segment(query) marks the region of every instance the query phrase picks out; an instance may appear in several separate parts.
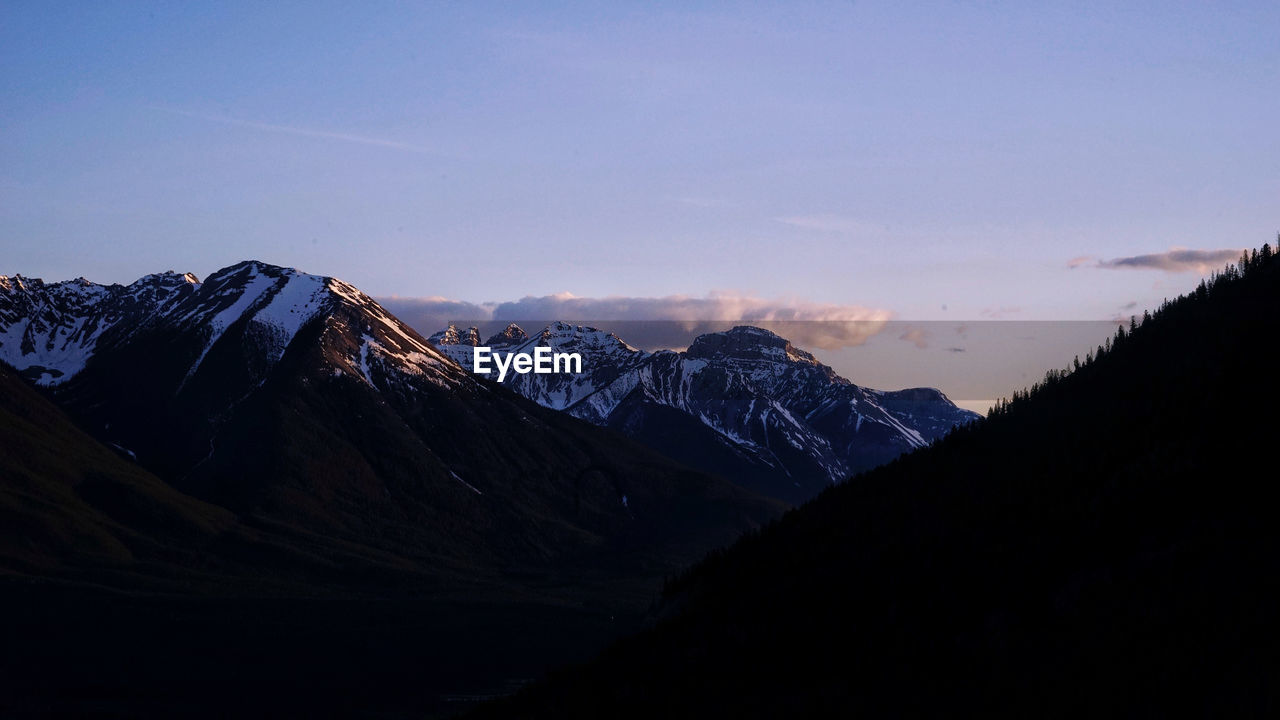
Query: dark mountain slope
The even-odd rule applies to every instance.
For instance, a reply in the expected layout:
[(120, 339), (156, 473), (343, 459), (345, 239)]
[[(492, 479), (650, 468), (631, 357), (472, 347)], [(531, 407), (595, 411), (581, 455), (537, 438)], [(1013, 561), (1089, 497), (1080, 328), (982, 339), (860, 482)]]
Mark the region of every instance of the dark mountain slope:
[(470, 572), (409, 559), (260, 518), (243, 517), (178, 492), (116, 450), (105, 447), (79, 429), (42, 394), (0, 364), (0, 638), (0, 716), (217, 717), (365, 715), (421, 717), (464, 707), (470, 695), (498, 692), (553, 665), (583, 658), (636, 621), (626, 609), (649, 600), (655, 581), (631, 570), (590, 578), (565, 571), (556, 585), (529, 577), (502, 577), (473, 567)]
[(1278, 432), (1275, 336), (1280, 333), (1280, 265), (1267, 248), (1254, 259), (1178, 300), (1069, 374), (1052, 372), (1040, 386), (996, 410), (988, 420), (836, 488), (669, 584), (656, 628), (619, 644), (587, 667), (569, 670), (477, 715), (529, 717), (672, 716), (766, 717), (886, 715), (1147, 716), (1272, 716), (1280, 703), (1280, 660), (1275, 608), (1280, 606), (1280, 552), (1274, 446)]
[(287, 525), (238, 516), (225, 508), (185, 495), (129, 459), (125, 451), (104, 446), (75, 425), (65, 413), (6, 366), (0, 364), (0, 575), (36, 583), (60, 583), (75, 586), (102, 585), (133, 592), (310, 594), (367, 590), (394, 579), (398, 586), (440, 587), (442, 580), (437, 570), (361, 544), (309, 533)]
[(678, 465), (616, 433), (550, 410), (462, 370), (358, 290), (337, 280), (247, 261), (197, 282), (192, 276), (158, 275), (126, 287), (0, 279), (0, 351), (49, 392), (38, 392), (11, 374), (5, 376), (0, 467), (0, 716), (100, 714), (131, 717), (384, 715), (417, 717), (460, 708), (469, 696), (503, 692), (559, 663), (587, 658), (609, 639), (634, 629), (666, 576), (781, 512), (781, 505)]
[[(82, 370), (58, 380), (54, 397), (101, 440), (130, 449), (143, 465), (180, 490), (257, 522), (276, 524), (393, 554), (414, 564), (473, 575), (517, 566), (521, 572), (601, 569), (660, 577), (778, 513), (780, 506), (735, 488), (725, 481), (688, 471), (618, 435), (551, 411), (459, 368), (363, 293), (344, 282), (248, 261), (217, 272), (202, 283), (186, 282), (175, 301), (102, 332)], [(30, 303), (41, 308), (60, 304), (56, 296)]]
[(141, 559), (177, 559), (184, 545), (200, 545), (235, 524), (231, 513), (183, 495), (82, 432), (58, 409), (6, 366), (0, 365), (0, 464), (5, 479), (0, 485), (0, 569), (34, 571), (63, 564), (125, 566)]

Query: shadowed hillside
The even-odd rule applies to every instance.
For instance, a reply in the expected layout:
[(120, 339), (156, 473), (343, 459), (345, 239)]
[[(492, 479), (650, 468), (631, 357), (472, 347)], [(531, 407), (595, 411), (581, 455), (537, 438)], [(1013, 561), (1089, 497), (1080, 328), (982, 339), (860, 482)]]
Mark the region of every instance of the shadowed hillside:
[(1020, 716), (1270, 715), (1278, 708), (1277, 608), (1280, 604), (1274, 409), (1280, 405), (1273, 340), (1280, 332), (1280, 264), (1266, 247), (1117, 336), (1105, 346), (995, 409), (987, 421), (957, 431), (943, 441), (832, 489), (760, 532), (713, 556), (667, 587), (656, 627), (616, 645), (587, 667), (571, 669), (477, 714), (481, 717), (750, 717), (1013, 714)]
[(666, 577), (781, 512), (782, 505), (677, 464), (616, 433), (552, 411), (461, 370), (361, 292), (337, 280), (247, 261), (204, 280), (168, 273), (120, 286), (16, 280), (0, 288), (0, 315), (9, 357), (27, 363), (23, 373), (0, 371), (0, 715), (102, 712), (131, 716), (266, 715), (347, 711), (415, 715), (455, 710), (474, 698), (504, 692), (555, 665), (588, 657), (608, 640), (634, 629)]
[(140, 560), (178, 559), (180, 546), (198, 546), (235, 523), (232, 514), (184, 495), (77, 429), (66, 416), (8, 368), (0, 364), (0, 465), (4, 470), (4, 482), (0, 484), (0, 568), (39, 570), (65, 563), (121, 567)]

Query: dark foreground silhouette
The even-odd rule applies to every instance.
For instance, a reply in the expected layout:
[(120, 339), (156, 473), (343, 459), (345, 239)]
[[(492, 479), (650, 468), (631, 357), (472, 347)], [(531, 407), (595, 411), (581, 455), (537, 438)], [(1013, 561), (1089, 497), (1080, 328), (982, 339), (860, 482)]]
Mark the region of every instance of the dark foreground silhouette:
[(1131, 331), (1126, 324), (1113, 341), (996, 409), (986, 421), (827, 492), (768, 528), (713, 556), (667, 587), (656, 627), (614, 646), (588, 665), (565, 670), (515, 696), (477, 710), (476, 717), (826, 717), (1002, 714), (1027, 717), (1150, 716), (1275, 716), (1280, 683), (1276, 608), (1280, 606), (1280, 530), (1276, 462), (1280, 317), (1280, 267), (1268, 247), (1165, 307)]

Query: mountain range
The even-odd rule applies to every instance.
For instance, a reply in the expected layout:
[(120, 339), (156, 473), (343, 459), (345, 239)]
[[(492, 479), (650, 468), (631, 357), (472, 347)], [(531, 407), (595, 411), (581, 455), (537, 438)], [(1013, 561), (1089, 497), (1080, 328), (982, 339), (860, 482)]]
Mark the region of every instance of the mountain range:
[[(13, 662), (0, 675), (42, 691), (35, 705), (79, 697), (93, 707), (98, 685), (182, 700), (227, 676), (222, 664), (208, 665), (234, 644), (271, 649), (260, 661), (310, 679), (346, 667), (348, 672), (308, 702), (434, 704), (447, 694), (535, 674), (556, 656), (566, 660), (633, 626), (665, 576), (780, 514), (786, 506), (716, 477), (687, 468), (612, 431), (548, 409), (460, 367), (367, 296), (343, 281), (251, 261), (225, 268), (204, 279), (174, 272), (148, 276), (127, 286), (0, 277), (0, 371), (6, 392), (4, 486), (0, 499), (0, 574)], [(344, 647), (369, 633), (401, 636), (449, 651), (333, 654), (306, 634), (321, 626)], [(217, 651), (198, 660), (202, 673), (183, 675), (160, 659), (191, 654), (174, 643), (196, 626)], [(101, 680), (105, 659), (121, 652), (121, 635), (132, 635), (126, 654), (137, 673)], [(270, 597), (286, 597), (306, 627), (277, 626)], [(408, 668), (431, 678), (421, 696), (403, 693)], [(171, 636), (149, 630), (157, 614), (173, 621)], [(543, 632), (568, 638), (548, 656)], [(507, 647), (508, 660), (495, 663), (487, 647)], [(471, 638), (453, 629), (456, 622), (470, 623)]]
[[(957, 423), (933, 390), (885, 393), (858, 387), (778, 336), (750, 326), (700, 336), (684, 351), (641, 352), (605, 332), (553, 322), (534, 338), (513, 326), (486, 342), (512, 353), (541, 343), (594, 358), (580, 377), (517, 375), (502, 385), (462, 367), (479, 332), (449, 328), (432, 343), (345, 282), (256, 262), (239, 263), (205, 279), (165, 272), (123, 287), (0, 276), (0, 662), (0, 716), (450, 715), (523, 686), (513, 697), (474, 709), (477, 717), (952, 715), (1252, 715), (1276, 707), (1277, 551), (1270, 444), (1276, 435), (1273, 337), (1280, 323), (1280, 265), (1266, 246), (1061, 371), (1003, 403), (982, 423)], [(815, 498), (788, 513), (768, 472), (791, 483), (808, 472)], [(830, 474), (858, 463), (858, 444), (879, 436), (880, 465), (838, 484)], [(673, 435), (717, 459), (691, 469)]]
[(686, 350), (646, 352), (632, 347), (611, 332), (555, 321), (531, 337), (515, 323), (481, 343), (479, 329), (451, 326), (430, 336), (431, 343), (466, 369), (473, 370), (473, 347), (484, 345), (496, 356), (532, 353), (535, 347), (582, 355), (584, 365), (582, 374), (508, 374), (503, 384), (537, 403), (619, 431), (694, 468), (731, 478), (752, 490), (793, 503), (804, 502), (828, 486), (936, 440), (956, 426), (976, 420), (978, 414), (956, 407), (942, 392), (928, 387), (888, 392), (860, 387), (769, 330), (748, 326), (697, 336)]
[[(6, 675), (55, 699), (94, 695), (95, 679), (123, 633), (156, 638), (136, 645), (132, 664), (151, 670), (105, 683), (149, 696), (163, 685), (176, 704), (222, 674), (219, 665), (190, 678), (152, 660), (183, 652), (146, 629), (160, 606), (167, 617), (196, 618), (212, 634), (299, 648), (278, 659), (310, 678), (317, 662), (373, 668), (396, 662), (442, 678), (428, 706), (453, 691), (531, 674), (558, 660), (582, 659), (606, 639), (634, 628), (662, 580), (866, 463), (882, 461), (937, 435), (928, 426), (887, 410), (895, 394), (861, 390), (773, 334), (749, 328), (701, 338), (685, 353), (635, 351), (607, 333), (555, 323), (533, 340), (513, 326), (491, 341), (511, 350), (535, 342), (584, 351), (586, 373), (554, 384), (496, 383), (458, 364), (476, 333), (431, 342), (343, 280), (247, 260), (201, 279), (190, 273), (160, 272), (124, 286), (0, 276), (0, 377), (5, 389), (4, 487), (0, 493), (0, 573), (11, 607), (6, 634), (28, 651)], [(450, 656), (352, 655), (342, 661), (271, 621), (271, 596), (288, 597), (297, 612), (352, 642), (371, 628), (347, 619), (358, 604), (375, 602), (394, 619), (378, 629), (437, 643), (444, 633)], [(347, 679), (329, 681), (354, 701), (376, 695), (408, 702), (407, 696), (352, 669)], [(231, 597), (243, 622), (234, 628), (209, 613), (230, 612), (223, 600), (180, 610), (170, 604)], [(470, 617), (486, 640), (477, 646), (452, 632), (448, 617)], [(512, 648), (510, 668), (498, 672), (482, 649), (491, 642)], [(549, 654), (542, 632), (574, 638)], [(822, 403), (858, 407), (858, 417), (848, 411), (810, 411)], [(848, 436), (825, 431), (840, 418), (854, 427)], [(174, 620), (173, 636), (190, 635), (190, 622)], [(846, 439), (859, 445), (857, 458), (837, 445)], [(439, 609), (439, 624), (414, 619)], [(508, 629), (537, 617), (539, 629)]]
[(171, 273), (148, 276), (129, 286), (102, 287), (83, 280), (50, 284), (19, 277), (0, 280), (0, 357), (36, 383), (52, 389), (52, 396), (83, 428), (185, 493), (240, 514), (258, 515), (432, 564), (526, 568), (596, 553), (615, 554), (622, 545), (639, 556), (662, 555), (664, 538), (683, 537), (689, 558), (778, 512), (772, 505), (717, 479), (688, 472), (637, 446), (557, 412), (548, 411), (462, 369), (362, 292), (339, 280), (247, 261), (204, 279)]
[[(300, 388), (359, 386), (402, 417), (386, 421), (398, 431), (426, 392), (454, 402), (494, 385), (481, 383), (469, 371), (479, 331), (450, 327), (426, 340), (344, 281), (248, 261), (219, 271), (202, 283), (194, 275), (169, 272), (146, 276), (130, 285), (101, 286), (83, 279), (53, 284), (20, 276), (0, 278), (0, 358), (36, 384), (53, 389), (60, 402), (99, 436), (185, 489), (220, 502), (242, 505), (268, 499), (291, 512), (313, 503), (307, 492), (230, 479), (224, 461), (247, 451), (219, 452), (218, 443), (252, 442), (235, 434), (244, 422), (227, 422), (245, 402), (251, 414), (285, 376), (302, 381)], [(791, 503), (803, 502), (825, 487), (934, 440), (977, 415), (956, 407), (938, 390), (923, 388), (886, 392), (859, 387), (771, 331), (745, 326), (697, 337), (686, 351), (643, 352), (604, 331), (555, 321), (532, 338), (515, 324), (487, 340), (497, 353), (525, 352), (535, 346), (582, 353), (586, 367), (577, 375), (513, 375), (503, 386), (541, 405), (617, 431), (689, 467), (729, 479), (740, 486)], [(457, 486), (483, 492), (468, 459), (433, 446), (428, 462)], [(386, 452), (372, 451), (323, 467), (386, 464)], [(456, 423), (438, 426), (428, 422), (417, 428), (419, 437), (458, 430)], [(384, 466), (372, 474), (397, 472)], [(319, 464), (314, 456), (298, 462)]]

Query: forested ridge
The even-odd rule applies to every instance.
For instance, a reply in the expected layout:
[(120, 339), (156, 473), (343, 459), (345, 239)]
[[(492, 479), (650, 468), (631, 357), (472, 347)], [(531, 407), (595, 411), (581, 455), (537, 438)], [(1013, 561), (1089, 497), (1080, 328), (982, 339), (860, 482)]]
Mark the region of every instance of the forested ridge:
[(1280, 607), (1275, 450), (1278, 401), (1274, 339), (1280, 330), (1280, 263), (1268, 244), (1203, 281), (1196, 290), (1118, 327), (1114, 338), (992, 409), (987, 420), (959, 429), (936, 444), (839, 485), (668, 583), (652, 629), (619, 643), (585, 667), (570, 668), (478, 714), (525, 717), (652, 716), (792, 717), (808, 715), (1000, 713), (1025, 716), (1136, 715), (1269, 715), (1276, 711), (1280, 674), (1275, 607)]

